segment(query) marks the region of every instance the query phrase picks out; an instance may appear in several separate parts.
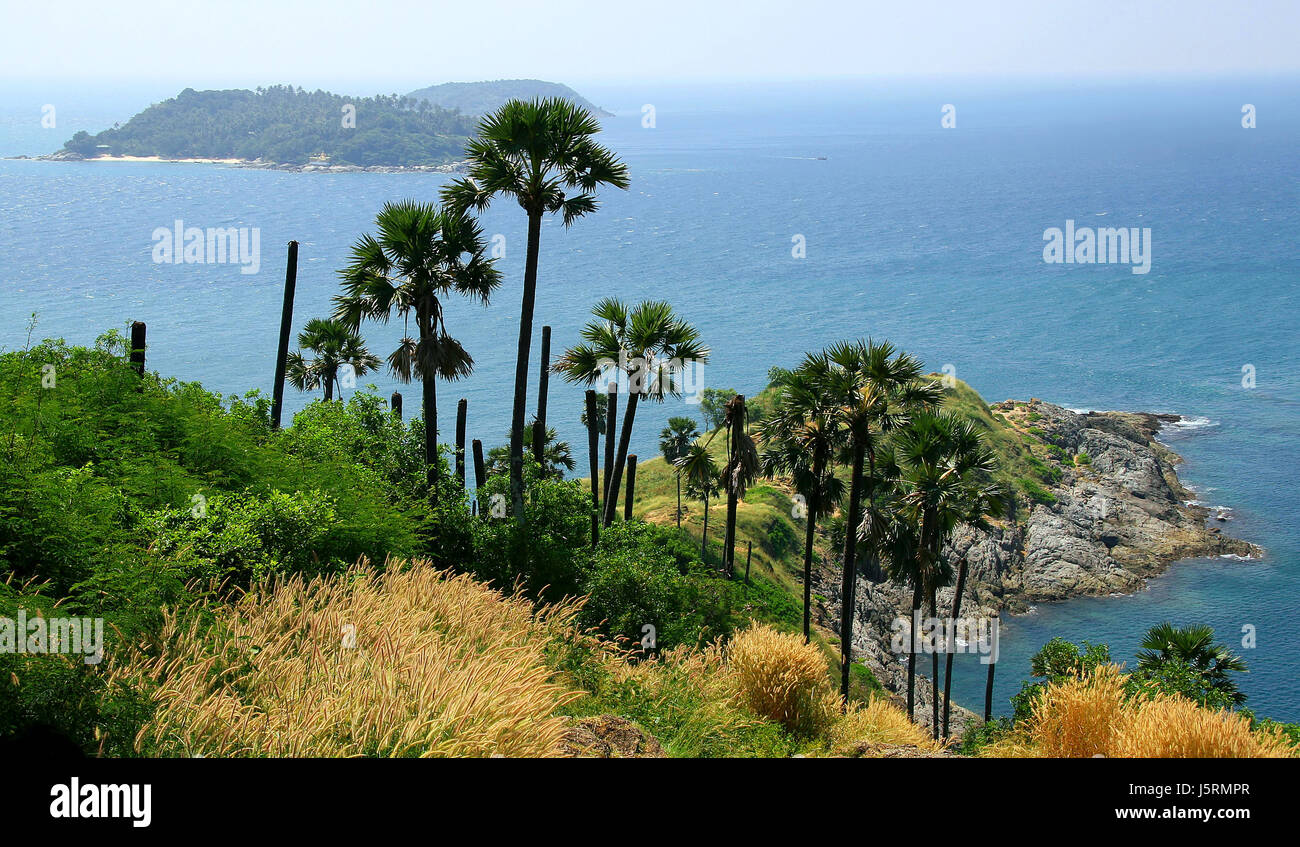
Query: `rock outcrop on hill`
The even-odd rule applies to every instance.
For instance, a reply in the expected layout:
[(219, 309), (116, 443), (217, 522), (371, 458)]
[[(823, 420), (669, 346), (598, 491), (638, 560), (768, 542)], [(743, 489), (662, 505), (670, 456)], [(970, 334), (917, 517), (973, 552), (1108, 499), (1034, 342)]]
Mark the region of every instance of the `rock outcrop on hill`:
[[(1179, 416), (1116, 412), (1078, 413), (1035, 399), (1026, 404), (1007, 401), (991, 407), (1009, 424), (1063, 450), (1059, 482), (1044, 486), (1049, 496), (1032, 503), (1019, 499), (1016, 514), (990, 532), (960, 526), (949, 543), (947, 553), (954, 564), (964, 557), (969, 567), (962, 617), (987, 616), (995, 612), (1023, 612), (1035, 603), (1079, 596), (1134, 592), (1176, 560), (1209, 556), (1258, 556), (1262, 552), (1252, 544), (1225, 536), (1217, 526), (1208, 526), (1210, 515), (1180, 483), (1174, 468), (1182, 459), (1155, 438), (1162, 426), (1177, 423)], [(904, 587), (858, 579), (854, 650), (886, 687), (900, 695), (906, 694), (906, 658), (889, 650), (893, 621), (910, 614), (911, 594)], [(827, 600), (820, 610), (823, 624), (839, 631), (840, 584), (837, 563), (817, 575), (813, 590)], [(918, 685), (917, 718), (929, 723), (930, 682)], [(951, 588), (939, 593), (939, 615), (951, 608)], [(929, 673), (930, 657), (918, 656), (918, 675)], [(964, 711), (954, 719), (958, 726), (974, 718)]]

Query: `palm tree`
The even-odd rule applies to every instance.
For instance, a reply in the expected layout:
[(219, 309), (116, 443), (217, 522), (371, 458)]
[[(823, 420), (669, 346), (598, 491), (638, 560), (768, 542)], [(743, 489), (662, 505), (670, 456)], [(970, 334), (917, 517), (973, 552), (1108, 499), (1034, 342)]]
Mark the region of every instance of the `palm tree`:
[(780, 389), (773, 414), (758, 429), (765, 446), (762, 458), (762, 469), (765, 476), (788, 475), (805, 502), (806, 514), (804, 561), (804, 610), (803, 629), (806, 642), (810, 641), (811, 587), (813, 552), (817, 520), (832, 515), (843, 494), (843, 482), (833, 474), (832, 460), (839, 446), (840, 439), (825, 390), (830, 364), (824, 354), (809, 354), (795, 371), (781, 371)]
[(1171, 660), (1181, 661), (1197, 671), (1210, 689), (1220, 692), (1232, 703), (1239, 705), (1246, 701), (1246, 697), (1237, 687), (1229, 672), (1247, 672), (1248, 668), (1243, 660), (1223, 645), (1215, 644), (1213, 628), (1205, 625), (1195, 625), (1177, 628), (1167, 621), (1151, 628), (1143, 638), (1137, 655), (1139, 670), (1154, 672)]
[[(913, 572), (919, 580), (922, 596), (928, 597), (931, 617), (937, 616), (937, 590), (951, 581), (952, 569), (942, 550), (957, 525), (965, 523), (988, 529), (985, 517), (1002, 515), (1004, 495), (1000, 488), (987, 482), (988, 475), (994, 470), (994, 458), (972, 422), (947, 413), (922, 412), (916, 416), (893, 438), (899, 470), (899, 491), (906, 524), (914, 525), (916, 565)], [(942, 733), (947, 736), (950, 703), (953, 644), (947, 643)], [(967, 569), (964, 556), (959, 565), (950, 622), (953, 627), (959, 616)], [(938, 653), (932, 652), (933, 737), (939, 738)], [(920, 598), (914, 593), (914, 610)]]
[[(547, 426), (544, 436), (541, 453), (542, 457), (539, 467), (539, 476), (544, 479), (564, 479), (564, 471), (573, 471), (576, 466), (569, 443), (558, 440), (557, 429)], [(489, 450), (487, 462), (487, 472), (492, 475), (508, 473), (509, 465), (509, 449), (507, 444)], [(531, 425), (525, 429), (524, 444), (526, 451), (533, 451), (537, 426)]]
[(677, 498), (676, 522), (679, 529), (681, 524), (681, 469), (676, 467), (677, 460), (684, 456), (692, 443), (700, 436), (696, 423), (693, 419), (682, 416), (669, 417), (668, 424), (661, 432), (659, 445), (666, 461), (675, 467)]
[(500, 275), (492, 259), (486, 258), (482, 232), (477, 222), (465, 213), (410, 201), (387, 203), (375, 219), (379, 236), (363, 235), (353, 247), (350, 264), (341, 272), (343, 293), (335, 298), (335, 317), (354, 330), (364, 318), (384, 322), (396, 314), (407, 324), (413, 312), (419, 337), (405, 336), (388, 359), (389, 370), (405, 383), (416, 377), (422, 381), (425, 430), (425, 458), (431, 495), (436, 499), (437, 433), (437, 379), (456, 380), (472, 372), (473, 358), (446, 330), (442, 298), (454, 292), (487, 305), (492, 291), (500, 284)]
[(692, 326), (675, 315), (670, 304), (663, 301), (645, 301), (631, 310), (618, 299), (607, 298), (598, 302), (593, 309), (594, 320), (588, 323), (581, 334), (585, 341), (568, 350), (555, 362), (554, 369), (567, 381), (590, 385), (610, 382), (610, 369), (618, 367), (628, 376), (628, 397), (610, 484), (605, 494), (604, 524), (608, 526), (614, 519), (621, 476), (628, 452), (637, 405), (642, 396), (660, 403), (668, 396), (681, 397), (680, 371), (686, 361), (707, 362), (710, 350), (699, 341), (699, 334)]
[[(361, 376), (377, 369), (381, 363), (380, 359), (369, 352), (360, 336), (356, 331), (337, 321), (320, 318), (309, 320), (298, 338), (300, 350), (288, 355), (286, 371), (289, 383), (298, 391), (310, 391), (323, 386), (325, 401), (332, 400), (338, 369), (345, 365), (351, 366), (355, 375)], [(301, 354), (304, 349), (317, 355), (309, 361)]]
[(722, 471), (722, 486), (727, 495), (727, 519), (724, 540), (724, 572), (727, 577), (733, 576), (736, 542), (736, 529), (739, 499), (743, 497), (746, 488), (757, 478), (760, 468), (760, 459), (756, 444), (748, 432), (746, 424), (746, 403), (743, 395), (736, 395), (726, 405), (724, 424), (727, 434), (727, 462)]
[(526, 102), (514, 98), (480, 121), (476, 134), (465, 147), (469, 168), (467, 176), (453, 181), (443, 189), (442, 198), (457, 209), (485, 211), (497, 195), (511, 197), (523, 208), (528, 220), (526, 259), (515, 377), (510, 446), (510, 479), (514, 514), (523, 520), (523, 450), (528, 374), (542, 219), (545, 214), (560, 213), (566, 227), (599, 207), (594, 192), (601, 184), (626, 189), (629, 183), (626, 166), (592, 138), (601, 130), (598, 121), (585, 110), (560, 97)]
[(701, 549), (701, 558), (704, 559), (707, 545), (707, 535), (710, 499), (719, 489), (719, 470), (706, 444), (696, 442), (689, 447), (685, 453), (675, 463), (679, 471), (686, 476), (688, 494), (702, 498), (704, 505), (704, 513)]
[[(843, 457), (850, 463), (849, 501), (843, 558), (841, 626), (841, 697), (847, 705), (851, 660), (856, 581), (856, 557), (858, 533), (852, 530), (862, 519), (862, 496), (866, 488), (867, 471), (875, 478), (875, 457), (879, 440), (907, 422), (912, 414), (939, 403), (943, 388), (937, 383), (921, 380), (923, 366), (919, 360), (898, 350), (892, 343), (869, 341), (839, 343), (828, 349), (830, 392), (837, 406), (836, 417), (844, 435)], [(877, 557), (873, 554), (866, 565), (868, 579), (880, 581)], [(863, 523), (870, 529), (877, 522), (869, 519)], [(878, 539), (868, 547), (873, 550), (879, 546)]]

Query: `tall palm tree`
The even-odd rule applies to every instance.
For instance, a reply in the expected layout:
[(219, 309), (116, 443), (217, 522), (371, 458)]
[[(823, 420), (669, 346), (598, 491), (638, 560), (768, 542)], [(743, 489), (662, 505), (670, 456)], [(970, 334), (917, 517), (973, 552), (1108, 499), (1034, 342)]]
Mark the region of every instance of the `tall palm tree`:
[(486, 305), (501, 279), (493, 259), (486, 257), (481, 227), (468, 213), (410, 201), (387, 203), (376, 218), (378, 236), (364, 235), (354, 244), (349, 265), (341, 271), (343, 293), (335, 297), (335, 318), (354, 329), (365, 319), (385, 322), (396, 314), (409, 326), (409, 317), (415, 317), (418, 337), (405, 336), (388, 359), (389, 370), (404, 383), (418, 377), (422, 382), (425, 431), (425, 459), (431, 496), (436, 499), (437, 447), (437, 379), (456, 380), (472, 372), (474, 358), (447, 332), (442, 299), (454, 292)]
[[(995, 468), (993, 453), (984, 445), (974, 423), (945, 412), (924, 412), (915, 416), (894, 438), (903, 509), (916, 530), (916, 569), (924, 597), (928, 597), (931, 617), (937, 616), (937, 590), (951, 581), (952, 567), (943, 554), (943, 548), (957, 525), (966, 524), (987, 528), (986, 518), (1003, 514), (1004, 493), (996, 486), (988, 483), (988, 476)], [(950, 702), (953, 644), (947, 643), (942, 732), (947, 735)], [(938, 738), (941, 730), (938, 702), (938, 652), (932, 652), (933, 735)], [(959, 616), (967, 566), (964, 556), (959, 567), (950, 622), (954, 625)]]
[(696, 422), (690, 418), (682, 416), (669, 417), (668, 424), (661, 432), (659, 446), (667, 462), (675, 467), (677, 498), (676, 522), (679, 529), (681, 524), (681, 469), (676, 467), (677, 460), (684, 456), (692, 443), (700, 436)]
[(514, 515), (523, 518), (523, 444), (527, 395), (527, 382), (535, 300), (542, 217), (547, 214), (560, 213), (566, 228), (599, 207), (594, 192), (601, 184), (626, 189), (629, 184), (626, 166), (594, 139), (601, 126), (589, 112), (560, 97), (528, 102), (512, 99), (480, 121), (475, 135), (464, 148), (469, 165), (467, 176), (453, 181), (442, 192), (443, 199), (458, 209), (486, 210), (497, 195), (514, 199), (526, 213), (528, 222), (525, 270), (515, 375), (510, 447), (510, 478)]
[(1167, 621), (1151, 628), (1144, 637), (1138, 655), (1138, 669), (1146, 671), (1155, 671), (1171, 659), (1184, 662), (1200, 674), (1208, 687), (1222, 693), (1233, 703), (1239, 705), (1247, 700), (1228, 673), (1233, 672), (1247, 672), (1248, 668), (1243, 660), (1223, 645), (1214, 643), (1214, 630), (1209, 626), (1199, 625), (1177, 628)]
[[(922, 379), (923, 365), (919, 360), (898, 350), (892, 343), (869, 341), (841, 342), (825, 352), (830, 364), (831, 393), (837, 406), (836, 416), (844, 434), (843, 458), (850, 464), (849, 502), (843, 556), (841, 627), (841, 697), (847, 705), (851, 664), (852, 638), (856, 584), (856, 557), (859, 534), (853, 530), (862, 520), (862, 498), (866, 488), (867, 473), (875, 477), (875, 456), (880, 440), (904, 424), (918, 411), (937, 404), (942, 399), (942, 386)], [(867, 564), (866, 573), (869, 579), (879, 582), (880, 576), (877, 558), (873, 553)], [(865, 524), (870, 530), (877, 522), (868, 519)]]
[(843, 482), (833, 474), (833, 459), (840, 445), (840, 434), (835, 425), (834, 410), (827, 401), (826, 385), (830, 362), (823, 353), (807, 355), (801, 365), (793, 371), (782, 371), (779, 391), (773, 414), (759, 427), (760, 440), (764, 443), (762, 469), (765, 476), (788, 475), (805, 502), (806, 518), (804, 554), (804, 610), (803, 629), (806, 642), (810, 641), (811, 586), (813, 553), (817, 520), (832, 515), (843, 494)]
[(758, 476), (761, 464), (757, 446), (747, 429), (747, 406), (743, 395), (735, 395), (726, 405), (724, 427), (727, 433), (727, 462), (722, 471), (722, 488), (727, 494), (727, 516), (724, 540), (724, 572), (727, 577), (733, 576), (736, 547), (736, 529), (738, 513), (738, 503), (747, 488)]
[(706, 548), (710, 498), (719, 490), (719, 481), (720, 471), (706, 444), (695, 442), (675, 463), (680, 472), (686, 476), (688, 493), (702, 498), (704, 505), (704, 512), (701, 551), (701, 559), (705, 557)]
[[(381, 361), (366, 348), (358, 332), (335, 320), (316, 318), (308, 322), (298, 337), (299, 351), (288, 354), (286, 375), (291, 386), (300, 391), (310, 391), (323, 386), (325, 401), (332, 400), (339, 367), (346, 365), (351, 367), (355, 375), (360, 376), (375, 370), (381, 365)], [(316, 355), (310, 361), (302, 355), (305, 349)]]
[(674, 314), (671, 305), (664, 301), (644, 301), (631, 310), (618, 299), (604, 298), (593, 309), (593, 319), (582, 331), (583, 342), (568, 350), (556, 361), (554, 368), (566, 381), (591, 385), (610, 381), (610, 369), (616, 367), (624, 371), (628, 380), (628, 398), (609, 487), (605, 494), (604, 524), (608, 526), (614, 519), (620, 482), (629, 447), (638, 401), (644, 397), (661, 403), (667, 396), (681, 397), (681, 370), (685, 362), (707, 362), (710, 351), (700, 340), (696, 329)]

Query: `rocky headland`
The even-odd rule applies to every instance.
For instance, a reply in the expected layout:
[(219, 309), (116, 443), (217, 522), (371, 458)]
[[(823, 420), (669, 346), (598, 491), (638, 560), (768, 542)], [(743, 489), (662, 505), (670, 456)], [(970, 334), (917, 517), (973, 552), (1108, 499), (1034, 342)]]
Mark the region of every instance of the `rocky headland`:
[[(1260, 557), (1260, 548), (1222, 532), (1222, 514), (1212, 514), (1180, 483), (1175, 467), (1183, 460), (1156, 438), (1162, 427), (1179, 423), (1180, 416), (1122, 412), (1075, 412), (1037, 399), (1026, 402), (1008, 401), (991, 405), (990, 413), (1021, 436), (1039, 442), (1057, 458), (1053, 463), (1055, 482), (1043, 482), (1044, 494), (1037, 498), (1016, 497), (1015, 510), (989, 532), (960, 526), (946, 549), (952, 563), (965, 560), (969, 571), (962, 617), (1026, 612), (1032, 604), (1083, 596), (1134, 592), (1177, 560), (1211, 556)], [(855, 651), (885, 686), (900, 696), (906, 693), (906, 661), (889, 650), (893, 621), (910, 614), (911, 592), (902, 586), (857, 580)], [(814, 591), (826, 600), (819, 608), (821, 623), (839, 632), (840, 587), (837, 567), (827, 567), (815, 576)], [(929, 681), (918, 686), (917, 717), (929, 722)], [(951, 608), (951, 588), (939, 593), (939, 615)], [(918, 657), (918, 676), (929, 669), (928, 655)], [(962, 709), (955, 722), (963, 725), (975, 717)]]

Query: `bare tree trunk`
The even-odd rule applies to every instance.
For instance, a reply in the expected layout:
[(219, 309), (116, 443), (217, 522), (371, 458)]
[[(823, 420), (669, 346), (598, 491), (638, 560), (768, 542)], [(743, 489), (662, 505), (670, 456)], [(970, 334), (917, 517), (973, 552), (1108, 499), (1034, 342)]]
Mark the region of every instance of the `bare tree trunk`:
[(704, 515), (702, 537), (702, 543), (701, 560), (705, 560), (705, 554), (707, 547), (707, 536), (709, 512), (709, 497), (706, 492), (703, 497), (704, 505)]
[(634, 493), (637, 464), (637, 457), (634, 453), (627, 456), (627, 470), (628, 474), (624, 506), (624, 521), (631, 521), (633, 514)]
[(457, 414), (456, 435), (455, 470), (462, 490), (466, 487), (466, 456), (465, 452), (467, 429), (467, 398), (461, 398), (458, 402)]
[[(288, 250), (280, 332), (277, 354), (271, 412), (272, 428), (279, 430), (282, 420), (284, 382), (286, 374), (288, 349), (290, 340), (295, 293), (298, 252), (298, 241), (289, 241)], [(143, 349), (141, 349), (140, 372), (143, 376)], [(143, 333), (143, 323), (139, 325)], [(134, 350), (132, 359), (134, 363)]]
[(483, 506), (481, 499), (482, 491), (486, 481), (486, 467), (483, 448), (481, 440), (475, 438), (472, 443), (472, 449), (474, 465), (476, 485), (475, 499), (478, 504), (480, 518), (484, 515)]
[(395, 414), (399, 420), (403, 417), (403, 399), (401, 393), (394, 391), (390, 398), (390, 407), (392, 414)]

